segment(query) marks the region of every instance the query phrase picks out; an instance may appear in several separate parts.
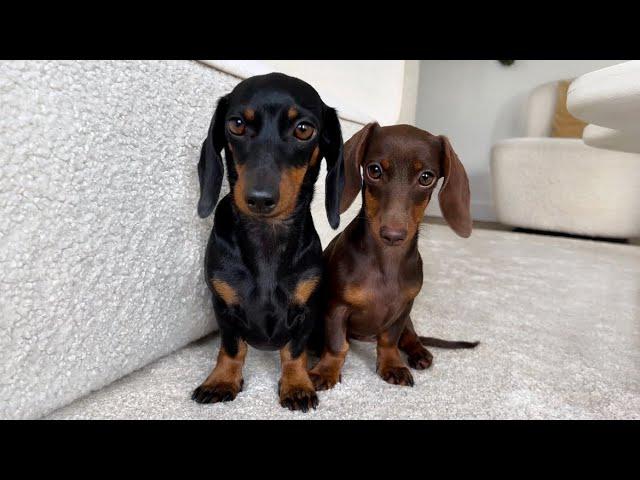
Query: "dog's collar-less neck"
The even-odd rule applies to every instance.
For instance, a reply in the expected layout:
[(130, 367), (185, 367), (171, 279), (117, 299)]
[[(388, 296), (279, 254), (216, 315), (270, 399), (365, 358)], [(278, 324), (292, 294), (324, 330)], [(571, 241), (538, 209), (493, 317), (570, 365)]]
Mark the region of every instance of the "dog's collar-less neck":
[(296, 207), (293, 213), (287, 218), (281, 220), (265, 218), (255, 217), (246, 214), (240, 211), (232, 201), (232, 210), (243, 237), (248, 243), (253, 254), (267, 250), (273, 253), (286, 251), (291, 247), (295, 247), (301, 244), (304, 238), (304, 221), (297, 223), (302, 211), (308, 208), (307, 202), (300, 202)]

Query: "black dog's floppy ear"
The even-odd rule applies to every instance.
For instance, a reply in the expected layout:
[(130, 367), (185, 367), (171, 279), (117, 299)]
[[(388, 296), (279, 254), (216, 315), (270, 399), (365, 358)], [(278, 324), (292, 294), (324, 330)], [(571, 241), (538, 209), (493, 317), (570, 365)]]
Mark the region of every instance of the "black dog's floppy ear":
[(333, 229), (337, 229), (340, 222), (340, 213), (339, 209), (344, 182), (343, 142), (340, 124), (336, 110), (325, 105), (323, 115), (323, 124), (322, 133), (319, 141), (321, 154), (326, 159), (327, 165), (327, 171), (325, 183), (325, 207), (329, 223)]
[(359, 131), (352, 136), (345, 144), (344, 150), (345, 150), (344, 158), (345, 166), (345, 185), (340, 206), (340, 213), (344, 213), (351, 205), (360, 191), (362, 184), (362, 178), (360, 170), (367, 148), (369, 142), (372, 137), (374, 131), (379, 127), (378, 123), (374, 122), (366, 125)]
[(218, 101), (216, 109), (211, 121), (208, 134), (202, 145), (200, 159), (198, 165), (198, 171), (200, 187), (200, 196), (198, 204), (198, 215), (202, 218), (208, 217), (212, 212), (218, 200), (224, 174), (224, 170), (221, 153), (225, 143), (225, 118), (228, 106), (228, 98), (225, 96)]
[(441, 162), (444, 180), (438, 196), (441, 209), (445, 219), (451, 228), (460, 236), (466, 238), (470, 236), (472, 229), (472, 222), (470, 212), (470, 193), (468, 177), (464, 168), (457, 155), (453, 149), (447, 137), (443, 136), (439, 136), (442, 148), (442, 155)]

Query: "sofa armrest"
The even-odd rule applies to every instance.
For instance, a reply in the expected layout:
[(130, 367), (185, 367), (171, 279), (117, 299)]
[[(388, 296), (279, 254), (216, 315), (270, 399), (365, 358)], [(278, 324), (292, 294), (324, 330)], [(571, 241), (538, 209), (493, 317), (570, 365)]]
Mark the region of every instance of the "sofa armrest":
[(492, 148), (491, 167), (496, 213), (500, 222), (514, 226), (595, 236), (628, 238), (640, 235), (640, 220), (636, 214), (640, 209), (640, 155), (592, 148), (586, 145), (579, 139), (541, 138), (514, 138), (499, 142)]

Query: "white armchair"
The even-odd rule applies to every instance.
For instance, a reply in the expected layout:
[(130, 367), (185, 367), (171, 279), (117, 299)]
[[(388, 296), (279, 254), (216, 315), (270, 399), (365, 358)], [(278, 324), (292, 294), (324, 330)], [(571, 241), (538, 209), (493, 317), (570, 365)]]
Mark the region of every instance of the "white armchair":
[(496, 143), (492, 150), (491, 167), (495, 205), (498, 220), (505, 224), (520, 227), (598, 237), (627, 238), (640, 236), (640, 155), (594, 148), (586, 145), (580, 138), (550, 138), (557, 93), (557, 81), (537, 87), (531, 94), (527, 106), (527, 137), (507, 139)]

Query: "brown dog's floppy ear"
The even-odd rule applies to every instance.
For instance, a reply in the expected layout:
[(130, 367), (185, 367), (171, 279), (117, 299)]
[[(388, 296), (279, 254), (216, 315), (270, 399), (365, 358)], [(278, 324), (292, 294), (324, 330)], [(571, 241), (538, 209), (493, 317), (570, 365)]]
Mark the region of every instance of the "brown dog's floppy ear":
[(439, 136), (442, 147), (442, 155), (441, 162), (444, 180), (439, 193), (439, 201), (440, 207), (445, 219), (451, 228), (460, 236), (466, 238), (470, 236), (472, 229), (472, 222), (470, 212), (470, 193), (468, 177), (464, 168), (457, 155), (453, 149), (447, 137), (443, 136)]
[(198, 204), (198, 214), (201, 218), (205, 218), (211, 214), (218, 200), (224, 174), (224, 170), (221, 153), (225, 143), (225, 118), (228, 107), (228, 98), (225, 96), (218, 101), (216, 109), (211, 121), (207, 137), (202, 144), (200, 159), (198, 165), (198, 171), (200, 187), (200, 196)]
[(346, 142), (344, 146), (345, 178), (345, 184), (340, 205), (340, 213), (344, 213), (351, 205), (360, 191), (362, 186), (362, 177), (360, 171), (361, 165), (367, 149), (368, 144), (375, 130), (379, 126), (377, 122), (373, 122), (366, 125)]
[(333, 229), (338, 228), (340, 221), (339, 209), (340, 201), (344, 185), (344, 175), (343, 142), (340, 124), (336, 110), (330, 107), (324, 106), (323, 111), (323, 125), (322, 134), (319, 140), (320, 146), (320, 150), (327, 163), (327, 172), (325, 182), (325, 207), (329, 223)]

